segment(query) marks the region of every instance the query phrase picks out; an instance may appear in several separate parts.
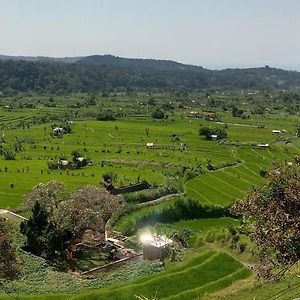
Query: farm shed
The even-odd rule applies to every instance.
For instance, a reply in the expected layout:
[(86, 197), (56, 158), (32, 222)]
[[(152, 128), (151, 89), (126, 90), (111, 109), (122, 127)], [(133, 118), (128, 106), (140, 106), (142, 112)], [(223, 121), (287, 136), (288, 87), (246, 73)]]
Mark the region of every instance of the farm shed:
[(268, 148), (269, 146), (269, 144), (268, 143), (264, 144), (265, 143), (260, 143), (256, 145), (259, 147), (264, 148)]
[(272, 130), (272, 133), (277, 134), (281, 134), (282, 131), (280, 130)]
[(202, 113), (195, 111), (191, 111), (189, 114), (190, 117), (201, 118), (202, 118)]
[(146, 260), (154, 260), (163, 259), (164, 255), (164, 251), (166, 247), (172, 243), (172, 240), (171, 240), (164, 236), (154, 235), (147, 235), (143, 238), (142, 236), (143, 254), (143, 258)]
[(154, 143), (147, 143), (146, 146), (146, 148), (153, 148), (154, 147)]
[(130, 184), (126, 186), (122, 186), (118, 188), (115, 188), (112, 183), (112, 182), (108, 180), (104, 180), (102, 183), (103, 187), (112, 194), (116, 195), (119, 194), (124, 194), (126, 193), (135, 192), (151, 188), (151, 185), (147, 182), (146, 181), (140, 182), (134, 184)]
[(63, 168), (64, 167), (68, 166), (68, 162), (69, 164), (68, 160), (60, 160), (60, 164)]
[(65, 129), (61, 127), (57, 127), (53, 129), (53, 135), (57, 137), (57, 136), (61, 136), (65, 133)]

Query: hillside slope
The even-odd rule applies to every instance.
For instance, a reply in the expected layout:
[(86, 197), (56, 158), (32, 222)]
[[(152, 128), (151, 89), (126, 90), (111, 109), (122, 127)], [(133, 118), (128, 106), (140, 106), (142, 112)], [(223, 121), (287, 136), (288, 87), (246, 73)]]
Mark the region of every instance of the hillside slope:
[(208, 70), (198, 66), (186, 65), (171, 61), (147, 59), (134, 59), (122, 58), (109, 55), (102, 56), (90, 56), (83, 58), (22, 58), (4, 59), (0, 57), (0, 91), (29, 91), (61, 93), (96, 91), (119, 89), (157, 89), (161, 90), (198, 89), (272, 89), (287, 89), (300, 86), (300, 73), (295, 71), (287, 71), (270, 67), (243, 69)]

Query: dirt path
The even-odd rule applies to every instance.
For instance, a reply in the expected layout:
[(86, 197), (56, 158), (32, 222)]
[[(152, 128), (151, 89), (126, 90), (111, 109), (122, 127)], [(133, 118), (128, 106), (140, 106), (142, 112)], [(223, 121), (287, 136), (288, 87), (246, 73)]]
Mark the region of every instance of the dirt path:
[(140, 208), (145, 207), (146, 207), (159, 204), (160, 203), (170, 200), (174, 197), (176, 196), (183, 195), (183, 193), (179, 194), (170, 194), (159, 198), (154, 200), (142, 203), (137, 204), (136, 207)]
[(244, 127), (259, 128), (261, 127), (258, 125), (245, 124), (241, 123), (235, 123), (225, 122), (227, 123), (223, 122), (215, 122), (215, 123), (223, 125), (227, 124), (230, 125)]
[(0, 209), (0, 217), (2, 217), (6, 219), (13, 220), (18, 220), (20, 221), (27, 220), (26, 218), (22, 216), (9, 211), (8, 210)]

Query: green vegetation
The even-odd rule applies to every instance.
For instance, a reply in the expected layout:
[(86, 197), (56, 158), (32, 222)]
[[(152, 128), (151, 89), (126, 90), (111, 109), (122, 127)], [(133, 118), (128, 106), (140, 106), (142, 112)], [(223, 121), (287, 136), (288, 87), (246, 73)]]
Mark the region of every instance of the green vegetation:
[[(68, 297), (72, 299), (97, 299), (101, 296), (101, 299), (132, 299), (136, 295), (154, 296), (156, 292), (159, 299), (192, 299), (203, 294), (221, 289), (229, 285), (233, 282), (238, 279), (246, 278), (250, 275), (250, 271), (230, 256), (226, 254), (211, 251), (194, 258), (191, 260), (181, 264), (177, 267), (171, 269), (160, 273), (156, 276), (145, 277), (132, 282), (125, 285), (123, 284), (117, 287), (100, 290), (80, 295), (69, 296), (56, 296), (62, 299)], [(48, 296), (42, 296), (46, 299), (57, 295)], [(35, 297), (30, 297), (26, 296), (25, 299), (35, 299)], [(178, 282), (182, 283), (179, 286)]]
[[(95, 55), (72, 60), (67, 63), (62, 59), (36, 59), (36, 62), (20, 60), (0, 60), (1, 75), (0, 80), (0, 88), (8, 95), (13, 95), (17, 92), (46, 92), (66, 95), (72, 92), (110, 91), (114, 89), (122, 89), (130, 92), (135, 89), (161, 90), (188, 89), (192, 90), (221, 88), (226, 89), (260, 89), (264, 90), (271, 89), (286, 89), (299, 86), (299, 73), (269, 67), (244, 69), (227, 69), (219, 71), (210, 70), (200, 67), (189, 65), (184, 65), (176, 62), (148, 59), (132, 59), (116, 57), (109, 55), (99, 56)], [(49, 97), (48, 106), (52, 108), (56, 104)], [(31, 103), (27, 103), (25, 107), (30, 109), (35, 106)], [(88, 103), (93, 104), (93, 99)]]
[(19, 276), (20, 268), (20, 262), (17, 253), (16, 247), (14, 244), (14, 227), (9, 223), (0, 218), (0, 285), (5, 280), (14, 279)]
[(199, 134), (200, 136), (204, 136), (207, 140), (214, 140), (212, 139), (218, 140), (223, 139), (227, 137), (227, 131), (226, 133), (225, 129), (221, 128), (203, 127), (200, 127), (199, 130)]
[(95, 235), (93, 243), (101, 243), (105, 238), (105, 227), (112, 214), (117, 212), (123, 201), (121, 197), (112, 195), (108, 191), (91, 186), (84, 186), (74, 191), (70, 194), (66, 194), (64, 190), (64, 185), (56, 182), (51, 182), (47, 184), (41, 184), (34, 188), (27, 196), (25, 200), (26, 206), (32, 208), (32, 214), (28, 220), (24, 220), (20, 226), (21, 233), (26, 236), (26, 249), (35, 255), (44, 257), (52, 261), (58, 257), (63, 260), (67, 260), (67, 253), (73, 252), (72, 247), (77, 247), (78, 244), (84, 244), (84, 236), (86, 229)]
[[(37, 254), (41, 254), (53, 241), (50, 237), (59, 236), (51, 225), (54, 220), (59, 229), (69, 230), (77, 239), (84, 229), (95, 226), (100, 229), (103, 238), (105, 225), (112, 214), (106, 215), (100, 225), (93, 216), (95, 211), (102, 216), (105, 209), (96, 195), (109, 193), (98, 188), (104, 181), (111, 181), (116, 189), (146, 181), (151, 185), (150, 189), (127, 193), (119, 197), (126, 202), (107, 224), (117, 238), (123, 233), (129, 237), (124, 244), (140, 251), (139, 234), (148, 229), (168, 236), (191, 230), (187, 248), (182, 247), (177, 251), (182, 262), (165, 260), (164, 264), (139, 261), (101, 275), (89, 276), (74, 275), (55, 268), (46, 261), (19, 250), (23, 263), (20, 277), (16, 280), (5, 282), (2, 288), (3, 292), (22, 299), (132, 299), (138, 295), (163, 299), (228, 299), (252, 299), (261, 295), (263, 300), (278, 288), (271, 284), (257, 285), (260, 294), (252, 287), (254, 274), (245, 266), (257, 264), (258, 248), (247, 236), (239, 235), (239, 220), (232, 217), (229, 209), (237, 200), (247, 196), (254, 186), (261, 186), (267, 183), (269, 171), (275, 163), (281, 162), (289, 168), (299, 162), (300, 151), (298, 105), (297, 91), (248, 91), (188, 90), (181, 89), (169, 91), (155, 90), (118, 89), (94, 86), (93, 92), (72, 94), (64, 90), (69, 87), (54, 85), (56, 93), (50, 93), (46, 88), (44, 94), (17, 92), (19, 83), (17, 79), (15, 89), (5, 86), (0, 98), (0, 208), (14, 209), (29, 218), (35, 226), (23, 226), (23, 233), (32, 240), (31, 244), (42, 247)], [(83, 269), (103, 264), (105, 260), (92, 256), (77, 262)], [(90, 68), (87, 62), (65, 67), (71, 72), (74, 67), (78, 72), (78, 76)], [(31, 68), (46, 68), (50, 73), (62, 67), (36, 63)], [(50, 220), (40, 210), (29, 212), (38, 199)], [(220, 139), (199, 137), (199, 129), (203, 133), (222, 135)], [(69, 237), (66, 244), (52, 252), (65, 255), (69, 245)], [(284, 287), (288, 277), (298, 273), (294, 269), (282, 281), (279, 290)], [(63, 135), (53, 135), (53, 129), (66, 128)], [(82, 193), (85, 185), (91, 185), (92, 193)], [(81, 81), (75, 77), (69, 92)], [(47, 225), (36, 222), (36, 212)], [(17, 239), (18, 245), (23, 245), (25, 237)], [(226, 294), (229, 289), (237, 287), (232, 295)], [(31, 63), (15, 62), (25, 68)], [(264, 74), (277, 71), (261, 69)], [(146, 78), (151, 75), (152, 70), (147, 70)], [(116, 207), (111, 207), (111, 212), (117, 212)]]
[[(107, 274), (101, 274), (98, 276), (83, 277), (80, 281), (68, 273), (64, 272), (59, 272), (54, 268), (49, 265), (42, 259), (27, 253), (26, 251), (21, 253), (22, 258), (26, 263), (22, 271), (21, 277), (16, 280), (4, 283), (0, 290), (0, 299), (2, 299), (1, 293), (15, 296), (16, 293), (24, 295), (21, 298), (27, 298), (26, 294), (38, 294), (55, 293), (75, 294), (87, 290), (105, 287), (122, 282), (122, 283), (136, 279), (142, 276), (145, 276), (160, 272), (163, 268), (161, 263), (159, 262), (140, 261), (111, 272)], [(41, 299), (42, 295), (38, 295), (35, 297)], [(60, 296), (57, 294), (53, 298)]]
[(215, 218), (223, 217), (229, 215), (228, 209), (218, 206), (207, 206), (203, 205), (197, 201), (191, 199), (187, 199), (183, 197), (177, 197), (177, 199), (161, 205), (157, 205), (155, 209), (151, 208), (145, 208), (134, 211), (128, 214), (123, 217), (115, 224), (114, 228), (119, 231), (126, 235), (131, 235), (137, 232), (140, 228), (153, 225), (157, 223), (170, 223), (177, 222), (181, 220), (186, 220), (206, 218), (210, 217)]
[(299, 186), (300, 180), (298, 167), (275, 165), (267, 176), (268, 182), (266, 186), (257, 188), (250, 193), (246, 198), (235, 203), (232, 208), (232, 212), (245, 217), (242, 232), (252, 237), (260, 248), (260, 269), (263, 269), (259, 276), (269, 277), (273, 275), (272, 270), (280, 265), (287, 269), (299, 261), (299, 247), (300, 240), (297, 229), (300, 219), (299, 210), (300, 204), (298, 196), (299, 194)]

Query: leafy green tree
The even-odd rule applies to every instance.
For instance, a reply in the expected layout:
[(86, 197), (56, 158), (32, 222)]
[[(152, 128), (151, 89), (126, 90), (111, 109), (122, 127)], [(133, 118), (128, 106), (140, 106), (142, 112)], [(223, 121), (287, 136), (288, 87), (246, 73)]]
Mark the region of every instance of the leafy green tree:
[(243, 110), (238, 108), (239, 107), (233, 106), (232, 109), (232, 116), (237, 117), (241, 117), (244, 113), (244, 111)]
[(89, 159), (82, 155), (83, 154), (76, 150), (75, 150), (71, 152), (73, 164), (73, 166), (77, 168), (78, 169), (82, 167), (87, 166), (90, 161)]
[(114, 196), (105, 190), (92, 186), (85, 186), (80, 188), (69, 194), (65, 193), (64, 185), (56, 182), (49, 182), (51, 183), (36, 186), (26, 197), (25, 203), (27, 207), (33, 204), (32, 211), (32, 215), (28, 221), (22, 222), (20, 229), (22, 234), (26, 236), (27, 240), (26, 244), (29, 250), (33, 253), (40, 256), (42, 255), (49, 259), (60, 258), (65, 258), (66, 251), (71, 245), (80, 243), (84, 238), (84, 234), (88, 231), (93, 234), (97, 243), (102, 242), (105, 237), (105, 227), (107, 222), (123, 203), (123, 196)]
[(163, 119), (165, 118), (165, 114), (163, 110), (159, 109), (155, 109), (157, 110), (154, 110), (152, 114), (152, 118), (157, 119)]
[(2, 150), (3, 154), (3, 155), (5, 159), (6, 160), (15, 160), (16, 158), (16, 152), (14, 150), (10, 149), (4, 149)]
[(117, 174), (115, 173), (104, 173), (102, 176), (102, 177), (105, 181), (109, 181), (112, 182), (116, 180), (117, 178)]
[(112, 111), (110, 110), (106, 110), (108, 111), (102, 111), (102, 112), (98, 114), (97, 119), (97, 120), (102, 121), (115, 121), (117, 119), (116, 114)]
[(147, 104), (151, 106), (155, 106), (156, 104), (155, 98), (154, 97), (150, 97), (147, 101)]
[(27, 240), (26, 245), (30, 251), (36, 255), (41, 256), (41, 255), (49, 259), (51, 259), (58, 256), (63, 257), (65, 256), (65, 250), (68, 248), (69, 242), (72, 236), (72, 232), (64, 229), (61, 229), (59, 225), (54, 222), (52, 217), (48, 211), (38, 202), (36, 202), (32, 209), (32, 215), (28, 221), (23, 221), (20, 226), (20, 230), (22, 234), (26, 236)]
[(237, 202), (231, 209), (232, 213), (245, 217), (245, 222), (242, 231), (252, 238), (255, 243), (259, 246), (261, 263), (262, 276), (267, 277), (272, 275), (272, 269), (282, 265), (284, 271), (300, 260), (300, 178), (299, 167), (293, 168), (289, 166), (284, 166), (276, 165), (273, 169), (267, 176), (268, 183), (264, 186), (253, 189), (245, 198)]
[(42, 251), (46, 250), (46, 234), (47, 228), (49, 224), (49, 216), (46, 210), (41, 206), (39, 202), (36, 202), (32, 209), (32, 215), (28, 221), (23, 221), (20, 226), (20, 230), (23, 235), (26, 235), (27, 239), (27, 245), (32, 252), (37, 255), (41, 255)]
[(102, 189), (89, 185), (78, 189), (69, 195), (66, 200), (59, 203), (55, 218), (57, 224), (59, 224), (61, 229), (72, 232), (74, 242), (81, 239), (86, 230), (90, 230), (99, 236), (103, 241), (105, 232), (105, 227), (107, 222), (123, 203), (123, 196), (116, 196), (111, 194), (104, 189)]
[(201, 136), (205, 136), (206, 138), (210, 136), (208, 135), (211, 135), (213, 131), (212, 131), (210, 127), (200, 127), (199, 130), (199, 135)]
[(216, 137), (215, 139), (219, 140), (222, 139), (227, 138), (227, 133), (225, 129), (224, 128), (210, 127), (200, 127), (199, 130), (199, 134), (200, 136), (204, 136), (207, 140), (209, 140), (213, 139), (214, 134)]

